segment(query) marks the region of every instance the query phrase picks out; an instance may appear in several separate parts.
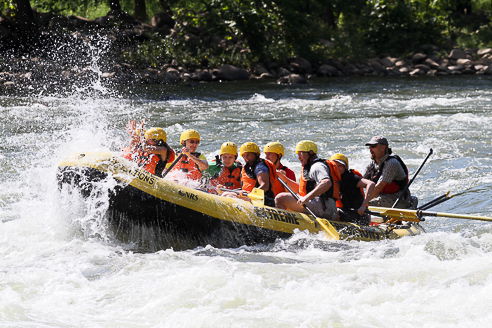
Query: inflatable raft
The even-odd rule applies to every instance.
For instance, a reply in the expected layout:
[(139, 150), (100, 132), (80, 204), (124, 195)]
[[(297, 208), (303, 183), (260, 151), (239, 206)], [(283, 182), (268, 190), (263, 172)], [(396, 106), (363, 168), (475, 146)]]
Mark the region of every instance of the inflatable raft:
[[(200, 246), (211, 245), (218, 248), (270, 243), (279, 238), (288, 238), (298, 231), (307, 231), (316, 235), (323, 230), (311, 215), (264, 206), (257, 206), (239, 199), (223, 197), (192, 188), (187, 187), (151, 174), (116, 154), (108, 152), (88, 152), (70, 155), (59, 164), (57, 176), (60, 188), (68, 187), (79, 191), (85, 196), (94, 195), (94, 188), (111, 185), (109, 192), (109, 204), (106, 215), (112, 226), (116, 227), (117, 234), (128, 237), (135, 243), (139, 243), (143, 231), (152, 233), (158, 248), (190, 249)], [(340, 234), (340, 239), (350, 240), (373, 241), (398, 238), (423, 233), (423, 228), (417, 224), (362, 226), (351, 223), (329, 221)], [(116, 180), (116, 185), (100, 183), (110, 179)]]

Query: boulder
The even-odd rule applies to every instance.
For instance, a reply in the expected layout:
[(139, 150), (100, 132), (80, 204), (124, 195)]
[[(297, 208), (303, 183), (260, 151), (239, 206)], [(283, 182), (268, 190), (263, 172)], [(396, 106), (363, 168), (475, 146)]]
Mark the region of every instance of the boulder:
[(456, 61), (457, 65), (463, 65), (461, 66), (471, 65), (472, 63), (473, 62), (469, 59), (459, 59)]
[(483, 56), (488, 54), (492, 54), (492, 49), (490, 48), (485, 48), (487, 49), (482, 49), (477, 51), (477, 55), (479, 56)]
[(394, 64), (398, 67), (407, 66), (407, 63), (405, 61), (401, 60), (398, 61)]
[(276, 63), (272, 61), (267, 61), (265, 62), (264, 63), (265, 67), (271, 72), (273, 69), (273, 71), (277, 71), (279, 69), (279, 65)]
[(179, 78), (173, 74), (165, 71), (159, 71), (157, 75), (156, 74), (156, 79), (158, 83), (162, 84), (177, 83), (179, 80)]
[(410, 70), (405, 66), (400, 67), (398, 68), (399, 70), (402, 74), (406, 74), (410, 72)]
[(387, 68), (390, 67), (394, 66), (397, 61), (397, 59), (396, 58), (386, 57), (379, 60), (379, 61), (383, 66)]
[(393, 67), (389, 69), (388, 70), (390, 75), (400, 76), (404, 74), (400, 69), (401, 68), (399, 68), (395, 66), (396, 67)]
[(280, 67), (277, 72), (277, 75), (281, 77), (290, 75), (291, 74), (293, 73), (285, 68), (281, 67)]
[(177, 78), (180, 74), (180, 73), (177, 69), (173, 67), (170, 67), (166, 69), (167, 72), (176, 76)]
[(201, 81), (205, 81), (209, 82), (213, 80), (213, 78), (212, 74), (207, 71), (200, 71), (200, 70), (191, 74), (190, 79), (192, 80)]
[(429, 58), (428, 58), (424, 61), (423, 65), (424, 64), (431, 68), (432, 69), (437, 70), (439, 68), (439, 64), (434, 61), (433, 59)]
[(427, 74), (423, 71), (419, 69), (415, 69), (413, 70), (408, 74), (411, 76), (415, 76), (423, 75)]
[(319, 69), (321, 69), (326, 70), (330, 72), (331, 76), (336, 76), (336, 77), (344, 75), (337, 69), (337, 68), (331, 65), (323, 64), (325, 65), (321, 65)]
[(483, 71), (485, 75), (492, 75), (492, 65), (490, 66), (489, 66)]
[(318, 68), (317, 73), (317, 75), (323, 77), (331, 77), (332, 75), (332, 74), (329, 68), (326, 67), (330, 65), (322, 65)]
[(287, 58), (287, 60), (292, 68), (294, 72), (311, 74), (313, 70), (312, 71), (312, 66), (310, 62), (305, 59), (301, 58)]
[(415, 64), (419, 64), (423, 62), (427, 57), (427, 55), (423, 53), (417, 53), (412, 56), (412, 63)]
[(331, 59), (329, 60), (328, 60), (326, 64), (330, 65), (330, 66), (334, 67), (340, 72), (344, 72), (345, 70), (344, 66), (342, 64), (339, 60)]
[(156, 14), (151, 18), (151, 25), (157, 28), (160, 28), (166, 25), (171, 28), (173, 28), (175, 24), (175, 22), (173, 18), (168, 14), (164, 12), (160, 12)]
[(449, 66), (448, 69), (451, 71), (461, 71), (465, 69), (465, 67), (461, 65), (457, 65), (453, 66)]
[(303, 75), (295, 74), (291, 74), (291, 75), (280, 77), (282, 78), (278, 79), (277, 83), (282, 84), (303, 84), (307, 83), (307, 79), (302, 76)]
[(259, 76), (259, 78), (263, 79), (268, 78), (274, 78), (276, 77), (272, 74), (268, 72), (266, 73), (264, 73)]
[(258, 76), (260, 76), (265, 73), (269, 73), (269, 71), (261, 64), (257, 64), (253, 69), (253, 73)]
[(414, 66), (416, 70), (417, 69), (418, 69), (426, 73), (431, 69), (427, 66), (423, 64), (419, 64)]
[(356, 66), (351, 64), (347, 64), (345, 68), (348, 75), (357, 76), (363, 75), (363, 72), (359, 70)]
[(238, 67), (231, 65), (222, 65), (219, 69), (219, 74), (216, 76), (220, 79), (225, 80), (245, 80), (249, 79), (249, 73), (244, 70)]
[(446, 74), (446, 76), (449, 72), (449, 70), (447, 66), (443, 64), (441, 64), (437, 69), (438, 72), (445, 72)]
[(467, 57), (467, 56), (466, 52), (460, 49), (453, 49), (450, 54), (449, 57), (449, 59), (455, 60), (462, 59), (466, 59)]
[(389, 72), (376, 60), (371, 60), (369, 63), (369, 64), (373, 69), (379, 73), (386, 74)]

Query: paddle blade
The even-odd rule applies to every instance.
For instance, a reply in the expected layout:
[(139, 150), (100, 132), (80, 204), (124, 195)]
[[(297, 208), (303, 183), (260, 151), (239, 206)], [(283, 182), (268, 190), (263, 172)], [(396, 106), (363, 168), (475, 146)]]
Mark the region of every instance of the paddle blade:
[(329, 239), (340, 240), (340, 237), (338, 232), (326, 219), (316, 218), (317, 221), (323, 229), (325, 234)]
[(368, 207), (369, 211), (379, 212), (382, 216), (392, 217), (390, 218), (395, 219), (407, 221), (409, 221), (420, 222), (420, 218), (417, 214), (417, 210), (408, 210), (404, 209), (394, 208), (376, 207), (370, 206)]
[(261, 189), (257, 188), (253, 188), (253, 189), (247, 196), (251, 198), (252, 201), (255, 206), (263, 206), (264, 204), (264, 191)]

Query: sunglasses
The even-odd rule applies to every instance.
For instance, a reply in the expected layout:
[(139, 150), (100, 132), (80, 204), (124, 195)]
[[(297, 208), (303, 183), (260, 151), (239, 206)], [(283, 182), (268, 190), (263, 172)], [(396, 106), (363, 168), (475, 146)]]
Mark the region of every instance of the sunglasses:
[(374, 144), (376, 145), (369, 145), (369, 149), (370, 148), (373, 149), (371, 148), (376, 148), (379, 144)]
[(189, 142), (191, 144), (198, 144), (201, 142), (197, 140), (189, 140), (186, 142)]

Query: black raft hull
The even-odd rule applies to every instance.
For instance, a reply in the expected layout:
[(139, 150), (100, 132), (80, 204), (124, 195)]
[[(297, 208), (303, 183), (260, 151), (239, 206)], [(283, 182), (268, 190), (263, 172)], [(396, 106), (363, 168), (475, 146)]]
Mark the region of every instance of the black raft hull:
[[(113, 153), (99, 152), (74, 154), (62, 161), (58, 168), (58, 179), (60, 186), (68, 185), (78, 190), (86, 197), (95, 195), (95, 189), (110, 185), (108, 206), (106, 215), (117, 238), (136, 243), (146, 248), (159, 249), (172, 248), (176, 250), (190, 249), (200, 246), (212, 245), (219, 248), (272, 243), (278, 238), (288, 238), (297, 230), (318, 233), (322, 230), (311, 216), (295, 212), (281, 210), (265, 206), (255, 206), (241, 200), (222, 197), (184, 186), (157, 177), (136, 167), (131, 163)], [(386, 227), (358, 226), (353, 223), (330, 222), (340, 234), (341, 239), (353, 239), (366, 241), (398, 238), (407, 235), (415, 235), (422, 232), (420, 226), (411, 225), (396, 227)], [(102, 181), (117, 180), (116, 187), (113, 182), (105, 185)]]

